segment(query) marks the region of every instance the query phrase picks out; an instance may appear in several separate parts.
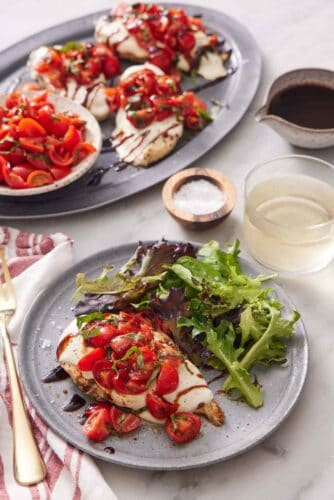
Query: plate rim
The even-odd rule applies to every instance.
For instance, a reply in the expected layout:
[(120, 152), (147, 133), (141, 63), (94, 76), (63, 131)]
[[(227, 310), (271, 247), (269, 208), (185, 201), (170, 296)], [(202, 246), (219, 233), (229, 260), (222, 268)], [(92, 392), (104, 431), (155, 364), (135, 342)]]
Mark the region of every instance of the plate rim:
[[(248, 27), (233, 17), (226, 14), (221, 10), (196, 5), (173, 2), (166, 4), (170, 7), (180, 6), (186, 9), (200, 9), (212, 16), (219, 15), (220, 19), (225, 20), (227, 34), (232, 30), (231, 39), (235, 44), (236, 52), (240, 52), (242, 46), (242, 53), (252, 58), (252, 66), (244, 64), (239, 56), (239, 69), (236, 73), (245, 83), (242, 93), (238, 92), (239, 98), (242, 94), (242, 102), (236, 106), (236, 111), (229, 117), (223, 119), (228, 123), (227, 131), (223, 132), (223, 136), (217, 133), (217, 129), (210, 129), (210, 123), (197, 137), (202, 136), (202, 142), (210, 144), (209, 149), (202, 152), (200, 142), (195, 156), (190, 154), (190, 150), (185, 152), (186, 159), (182, 162), (185, 166), (179, 167), (181, 157), (177, 156), (183, 151), (184, 147), (177, 151), (173, 151), (169, 157), (165, 157), (161, 162), (166, 160), (170, 162), (169, 168), (159, 170), (152, 166), (150, 173), (136, 181), (130, 178), (127, 183), (129, 191), (124, 193), (121, 188), (116, 194), (109, 185), (104, 185), (107, 190), (107, 196), (105, 190), (101, 190), (100, 199), (95, 199), (89, 206), (65, 207), (54, 210), (52, 202), (57, 205), (61, 202), (56, 199), (51, 202), (48, 213), (35, 212), (26, 215), (24, 206), (13, 216), (11, 212), (13, 206), (3, 209), (8, 213), (0, 213), (2, 219), (31, 219), (64, 216), (84, 212), (115, 203), (128, 197), (135, 195), (163, 182), (172, 174), (190, 166), (208, 153), (234, 129), (244, 116), (253, 100), (259, 85), (262, 72), (262, 58), (260, 49), (253, 35)], [(56, 34), (61, 30), (74, 30), (74, 38), (80, 37), (80, 32), (84, 37), (92, 25), (92, 21), (98, 16), (105, 14), (109, 10), (103, 10), (63, 22), (44, 29), (22, 40), (0, 52), (0, 57), (3, 61), (0, 70), (0, 79), (4, 78), (12, 71), (23, 65), (28, 53), (39, 44), (46, 43), (51, 39), (53, 43), (62, 41), (67, 37)], [(236, 86), (240, 87), (240, 82), (236, 82)], [(216, 120), (219, 126), (223, 125)], [(155, 166), (158, 167), (160, 162)]]
[[(204, 457), (200, 462), (193, 461), (189, 465), (170, 463), (164, 464), (158, 463), (157, 459), (145, 458), (147, 463), (143, 464), (138, 461), (130, 463), (123, 460), (115, 455), (101, 455), (98, 450), (94, 450), (88, 442), (86, 446), (79, 445), (73, 440), (65, 438), (51, 420), (45, 409), (48, 405), (35, 394), (30, 384), (31, 382), (25, 371), (29, 364), (24, 359), (24, 339), (29, 337), (29, 321), (38, 308), (39, 302), (44, 293), (57, 286), (69, 278), (70, 274), (74, 275), (84, 267), (93, 264), (94, 260), (105, 260), (112, 252), (125, 253), (134, 250), (139, 242), (132, 242), (110, 247), (96, 252), (73, 264), (37, 295), (24, 319), (19, 335), (17, 355), (20, 378), (28, 397), (36, 411), (44, 422), (62, 439), (78, 449), (94, 457), (105, 462), (136, 469), (145, 470), (162, 470), (166, 471), (179, 470), (188, 470), (215, 464), (229, 460), (237, 456), (242, 455), (265, 440), (278, 429), (294, 409), (300, 397), (306, 381), (309, 365), (309, 344), (307, 332), (304, 323), (301, 318), (298, 320), (301, 337), (303, 341), (302, 352), (304, 361), (300, 373), (297, 391), (292, 394), (283, 414), (276, 418), (267, 431), (243, 448), (224, 457), (216, 457), (203, 461), (209, 452), (203, 453), (199, 456)], [(287, 304), (291, 309), (295, 307), (290, 297), (281, 285), (273, 281), (273, 288), (279, 290), (284, 296)], [(241, 262), (250, 265), (255, 272), (261, 272), (260, 266), (241, 256)], [(159, 240), (146, 240), (143, 244), (151, 244)], [(202, 243), (190, 242), (195, 245), (202, 245)], [(167, 240), (173, 242), (181, 242), (181, 240)]]

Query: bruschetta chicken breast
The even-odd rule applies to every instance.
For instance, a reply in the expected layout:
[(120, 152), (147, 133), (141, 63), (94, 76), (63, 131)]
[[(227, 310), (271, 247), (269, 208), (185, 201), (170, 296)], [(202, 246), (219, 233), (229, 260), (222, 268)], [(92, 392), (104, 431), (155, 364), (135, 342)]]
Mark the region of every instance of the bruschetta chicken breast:
[(42, 46), (32, 52), (27, 63), (32, 77), (41, 87), (69, 98), (85, 106), (99, 120), (104, 120), (109, 116), (110, 112), (105, 92), (107, 82), (120, 73), (120, 63), (111, 49), (104, 45), (74, 42), (69, 42), (65, 45), (47, 46)]
[(148, 63), (141, 65), (131, 66), (121, 75), (118, 87), (114, 89), (107, 89), (110, 109), (116, 112), (116, 126), (112, 134), (113, 145), (121, 161), (137, 166), (146, 167), (164, 157), (172, 151), (183, 134), (185, 127), (196, 130), (203, 128), (209, 118), (206, 104), (190, 92), (181, 93), (178, 76), (167, 75), (158, 67)]
[(231, 51), (222, 51), (217, 48), (221, 43), (215, 34), (208, 34), (202, 20), (198, 17), (188, 16), (183, 9), (179, 8), (168, 9), (156, 4), (137, 3), (132, 5), (122, 3), (113, 10), (110, 15), (104, 16), (97, 20), (95, 27), (95, 38), (100, 43), (104, 43), (116, 51), (121, 58), (135, 62), (142, 62), (149, 61), (167, 73), (172, 73), (173, 67), (187, 74), (193, 71), (207, 80), (214, 80), (228, 75), (224, 64), (231, 56)]
[(163, 424), (174, 415), (185, 413), (199, 413), (204, 415), (215, 425), (221, 425), (224, 420), (224, 414), (214, 399), (211, 391), (198, 368), (185, 358), (171, 338), (159, 328), (155, 321), (146, 317), (141, 313), (128, 313), (122, 312), (118, 314), (97, 313), (96, 319), (90, 320), (78, 327), (75, 319), (65, 330), (58, 343), (57, 355), (58, 361), (76, 384), (92, 397), (105, 401), (134, 413), (137, 417), (153, 423)]

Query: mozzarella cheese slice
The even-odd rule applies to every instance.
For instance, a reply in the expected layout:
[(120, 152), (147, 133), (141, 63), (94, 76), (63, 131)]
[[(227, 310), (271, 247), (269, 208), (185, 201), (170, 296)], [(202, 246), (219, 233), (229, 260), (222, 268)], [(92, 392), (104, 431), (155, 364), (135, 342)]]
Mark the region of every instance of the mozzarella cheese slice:
[(224, 65), (221, 57), (219, 53), (214, 52), (210, 51), (206, 51), (203, 55), (200, 60), (199, 66), (197, 72), (201, 76), (206, 80), (212, 81), (223, 77), (227, 75), (227, 71)]
[[(115, 391), (106, 389), (98, 384), (94, 378), (92, 372), (85, 371), (81, 371), (76, 367), (79, 360), (93, 349), (85, 344), (84, 339), (79, 332), (74, 319), (64, 331), (58, 344), (57, 355), (59, 363), (71, 376), (74, 382), (83, 387), (83, 389), (97, 397), (108, 400), (119, 406), (138, 412), (139, 416), (145, 420), (156, 423), (164, 424), (164, 420), (159, 420), (152, 416), (149, 411), (145, 409), (141, 411), (146, 405), (146, 396), (148, 392), (152, 392), (156, 385), (155, 380), (151, 385), (148, 390), (140, 394), (122, 394)], [(178, 368), (179, 380), (178, 388), (172, 393), (165, 395), (164, 398), (171, 403), (179, 403), (178, 411), (194, 412), (201, 407), (213, 403), (215, 408), (217, 406), (213, 399), (213, 394), (200, 372), (195, 365), (189, 361), (184, 359)], [(154, 338), (166, 344), (166, 346), (175, 345), (169, 337), (160, 332), (154, 332)]]
[(139, 129), (135, 127), (127, 118), (125, 110), (121, 108), (116, 115), (116, 127), (112, 135), (114, 147), (121, 160), (136, 166), (146, 167), (164, 157), (172, 151), (183, 134), (183, 124), (179, 122), (174, 114), (167, 118), (161, 121), (155, 121), (146, 127)]
[(148, 58), (149, 54), (144, 48), (139, 45), (135, 37), (131, 35), (123, 21), (119, 19), (112, 20), (107, 16), (103, 16), (96, 21), (95, 26), (95, 38), (98, 42), (108, 44), (110, 47), (115, 48), (120, 56), (126, 59), (137, 62), (143, 62)]

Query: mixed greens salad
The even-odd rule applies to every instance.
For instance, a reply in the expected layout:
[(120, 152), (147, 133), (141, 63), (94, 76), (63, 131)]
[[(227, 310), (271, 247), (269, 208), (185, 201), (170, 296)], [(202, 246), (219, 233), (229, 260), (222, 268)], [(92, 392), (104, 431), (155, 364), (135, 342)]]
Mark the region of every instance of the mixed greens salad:
[(188, 243), (171, 243), (164, 240), (152, 245), (139, 244), (135, 253), (120, 270), (116, 271), (109, 265), (97, 279), (88, 280), (83, 273), (77, 275), (77, 291), (80, 299), (76, 307), (76, 315), (88, 314), (96, 311), (151, 310), (163, 320), (174, 340), (197, 366), (210, 366), (227, 374), (222, 389), (227, 394), (238, 394), (253, 408), (261, 407), (264, 401), (261, 386), (249, 371), (256, 364), (272, 365), (286, 363), (287, 340), (295, 331), (294, 326), (300, 315), (295, 311), (283, 317), (282, 306), (270, 288), (262, 285), (275, 275), (251, 277), (244, 274), (240, 266), (238, 241), (222, 250), (216, 240), (197, 248)]

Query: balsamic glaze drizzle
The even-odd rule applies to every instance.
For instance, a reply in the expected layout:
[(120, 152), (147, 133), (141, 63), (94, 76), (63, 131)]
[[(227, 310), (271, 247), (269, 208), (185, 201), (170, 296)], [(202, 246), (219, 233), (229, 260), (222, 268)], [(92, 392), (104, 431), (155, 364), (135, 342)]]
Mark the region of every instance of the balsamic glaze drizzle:
[(115, 449), (114, 448), (110, 446), (106, 446), (104, 449), (104, 451), (105, 451), (110, 454), (114, 454), (115, 453)]
[(88, 179), (86, 185), (89, 186), (96, 186), (100, 184), (104, 175), (110, 170), (111, 166), (105, 166), (107, 167), (99, 166), (98, 166), (91, 171), (88, 177)]
[(60, 365), (50, 371), (42, 380), (45, 383), (50, 383), (62, 380), (69, 378), (69, 375)]
[(83, 399), (80, 395), (76, 394), (74, 394), (70, 400), (62, 407), (63, 411), (68, 412), (72, 412), (77, 410), (84, 406), (86, 403), (85, 399)]

